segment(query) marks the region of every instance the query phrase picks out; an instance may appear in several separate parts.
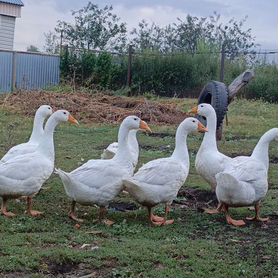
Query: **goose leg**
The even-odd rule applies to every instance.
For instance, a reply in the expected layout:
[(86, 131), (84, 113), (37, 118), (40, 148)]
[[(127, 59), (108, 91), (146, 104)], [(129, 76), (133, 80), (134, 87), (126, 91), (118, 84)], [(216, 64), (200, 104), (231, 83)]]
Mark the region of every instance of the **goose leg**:
[(219, 202), (216, 209), (211, 209), (205, 208), (204, 211), (205, 213), (212, 214), (217, 214), (221, 212), (222, 212), (223, 208), (223, 204), (220, 202)]
[(7, 205), (7, 200), (9, 200), (5, 197), (3, 197), (2, 200), (1, 210), (1, 214), (2, 214), (7, 217), (13, 217), (17, 215), (11, 212), (8, 212), (6, 207)]
[(82, 222), (84, 221), (83, 219), (79, 219), (75, 214), (75, 211), (76, 201), (72, 201), (71, 208), (69, 214), (68, 213), (69, 218), (73, 220), (78, 222)]
[(29, 196), (27, 198), (27, 209), (26, 213), (30, 215), (31, 216), (35, 217), (40, 215), (44, 213), (39, 211), (33, 210), (32, 209), (32, 198), (33, 197)]
[(167, 216), (170, 211), (170, 205), (167, 204), (165, 207), (165, 213), (164, 222), (163, 220), (162, 225), (169, 225), (174, 223), (174, 219), (167, 220)]
[(170, 210), (170, 205), (167, 204), (165, 207), (165, 214), (163, 220), (159, 222), (155, 222), (154, 224), (158, 226), (169, 225), (174, 223), (174, 219), (167, 220), (167, 216)]
[(258, 203), (256, 204), (255, 205), (255, 217), (246, 217), (247, 220), (256, 221), (260, 221), (265, 222), (269, 221), (269, 217), (263, 218), (260, 217), (260, 204)]
[(107, 212), (107, 211), (106, 207), (102, 206), (101, 205), (99, 212), (99, 221), (103, 223), (108, 226), (110, 226), (114, 224), (115, 222), (106, 218), (105, 216)]
[(158, 217), (160, 216), (155, 215), (152, 213), (152, 209), (151, 207), (147, 207), (148, 211), (149, 219), (152, 224), (157, 225), (158, 222), (159, 224), (165, 219), (162, 217)]
[(234, 226), (238, 227), (246, 225), (244, 224), (246, 223), (242, 220), (236, 220), (231, 217), (228, 211), (228, 207), (229, 209), (228, 205), (224, 204), (226, 205), (223, 205), (224, 210), (226, 218), (227, 223)]

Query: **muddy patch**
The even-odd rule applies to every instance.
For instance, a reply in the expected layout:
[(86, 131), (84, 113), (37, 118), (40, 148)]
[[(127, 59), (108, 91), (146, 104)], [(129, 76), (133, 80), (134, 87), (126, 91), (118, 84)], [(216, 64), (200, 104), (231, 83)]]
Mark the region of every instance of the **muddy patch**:
[(258, 140), (258, 136), (252, 136), (238, 135), (234, 135), (232, 136), (228, 136), (224, 137), (225, 141), (231, 141), (246, 140)]
[(155, 145), (141, 144), (140, 143), (140, 148), (147, 151), (157, 151), (170, 152), (174, 150), (174, 147), (170, 145), (165, 145), (159, 146)]
[(169, 137), (174, 138), (175, 136), (176, 135), (172, 133), (160, 132), (155, 132), (157, 133), (152, 133), (148, 134), (148, 136), (153, 137), (157, 137), (162, 138)]
[(109, 209), (113, 211), (122, 211), (120, 212), (132, 211), (136, 210), (140, 207), (134, 203), (115, 202), (111, 202), (109, 205)]
[(203, 190), (191, 188), (181, 188), (178, 194), (178, 199), (174, 200), (173, 204), (181, 205), (185, 208), (193, 208), (202, 211), (204, 207), (215, 207), (218, 203), (217, 198), (215, 192), (214, 192), (207, 190)]
[(232, 152), (230, 155), (231, 158), (234, 158), (240, 156), (249, 156), (252, 154), (250, 153), (242, 152), (236, 153), (238, 152)]
[(271, 157), (270, 159), (270, 163), (277, 164), (278, 164), (278, 157)]
[[(68, 278), (79, 277), (108, 277), (111, 272), (112, 268), (116, 267), (117, 265), (117, 258), (112, 257), (108, 257), (103, 260), (102, 265), (101, 267), (94, 267), (84, 263), (80, 263), (76, 264), (68, 263), (58, 264), (52, 261), (44, 262), (47, 266), (47, 271), (42, 271), (43, 274), (47, 274), (47, 277), (64, 277)], [(16, 276), (19, 277), (27, 277), (25, 276)]]
[(59, 264), (50, 261), (50, 262), (47, 263), (48, 271), (49, 272), (56, 275), (59, 274), (63, 274), (71, 272), (74, 270), (78, 269), (78, 265), (77, 264), (67, 263)]

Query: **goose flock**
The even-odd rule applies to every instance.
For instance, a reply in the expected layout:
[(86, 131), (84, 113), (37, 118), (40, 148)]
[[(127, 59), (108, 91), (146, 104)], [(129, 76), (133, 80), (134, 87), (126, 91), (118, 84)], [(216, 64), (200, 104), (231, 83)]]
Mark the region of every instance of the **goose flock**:
[[(195, 162), (196, 171), (210, 184), (211, 188), (216, 194), (219, 203), (216, 209), (206, 209), (209, 214), (225, 212), (227, 223), (236, 226), (242, 226), (246, 223), (242, 220), (234, 220), (229, 213), (229, 207), (238, 207), (255, 206), (255, 216), (248, 220), (266, 221), (270, 219), (260, 217), (260, 203), (268, 191), (269, 143), (274, 140), (278, 141), (278, 128), (272, 128), (261, 137), (251, 155), (232, 158), (223, 154), (218, 151), (216, 140), (216, 126), (217, 120), (214, 108), (209, 104), (202, 103), (191, 109), (190, 113), (197, 114), (206, 118), (207, 122), (207, 128), (194, 117), (189, 117), (182, 121), (176, 130), (175, 143), (175, 148), (171, 156), (153, 160), (145, 164), (134, 173), (138, 162), (139, 154), (139, 146), (136, 135), (139, 130), (151, 132), (148, 124), (136, 116), (128, 116), (121, 123), (118, 134), (118, 142), (111, 143), (104, 151), (100, 159), (92, 159), (68, 173), (55, 167), (55, 149), (53, 137), (56, 126), (62, 122), (79, 123), (67, 110), (53, 111), (49, 105), (41, 105), (35, 114), (32, 134), (28, 142), (15, 146), (8, 151), (0, 161), (0, 196), (2, 197), (1, 214), (7, 217), (12, 217), (16, 215), (7, 209), (8, 200), (25, 196), (27, 203), (26, 213), (32, 216), (38, 216), (43, 212), (32, 210), (32, 199), (40, 190), (45, 181), (55, 172), (60, 177), (66, 194), (72, 201), (69, 217), (75, 221), (82, 222), (83, 220), (77, 217), (75, 208), (77, 203), (82, 205), (99, 206), (99, 221), (111, 226), (114, 222), (106, 218), (106, 211), (109, 204), (118, 194), (124, 190), (128, 192), (138, 203), (147, 208), (149, 221), (156, 226), (168, 225), (173, 223), (174, 219), (167, 219), (171, 204), (177, 196), (179, 190), (186, 180), (189, 173), (190, 165), (189, 153), (187, 146), (187, 136), (194, 132), (206, 133), (197, 154)], [(161, 217), (152, 213), (152, 208), (159, 204), (165, 204), (165, 215)]]

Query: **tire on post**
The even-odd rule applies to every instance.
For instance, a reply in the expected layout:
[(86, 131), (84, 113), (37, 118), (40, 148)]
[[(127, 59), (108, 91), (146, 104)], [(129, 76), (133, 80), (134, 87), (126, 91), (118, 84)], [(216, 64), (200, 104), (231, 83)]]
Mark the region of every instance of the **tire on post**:
[[(219, 129), (222, 125), (225, 115), (228, 109), (228, 91), (226, 86), (224, 83), (216, 81), (209, 81), (211, 82), (207, 83), (201, 92), (198, 99), (198, 104), (205, 103), (211, 104), (215, 110), (216, 111), (217, 119), (217, 129)], [(204, 117), (198, 115), (198, 119), (204, 124), (206, 124), (206, 121)]]

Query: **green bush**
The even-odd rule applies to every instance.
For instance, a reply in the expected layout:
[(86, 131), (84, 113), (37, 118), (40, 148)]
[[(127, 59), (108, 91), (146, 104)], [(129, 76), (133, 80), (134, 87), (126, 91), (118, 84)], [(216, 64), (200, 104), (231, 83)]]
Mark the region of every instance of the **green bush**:
[[(181, 52), (164, 55), (158, 52), (152, 51), (145, 51), (139, 54), (134, 54), (132, 58), (132, 87), (129, 93), (142, 95), (146, 92), (150, 92), (154, 95), (171, 97), (175, 96), (180, 97), (198, 97), (201, 89), (209, 80), (219, 80), (219, 75), (220, 55), (211, 53), (219, 53), (216, 49), (200, 43), (196, 55)], [(105, 52), (98, 54), (86, 51), (79, 52), (69, 51), (65, 49), (62, 54), (61, 61), (61, 71), (62, 79), (75, 85), (101, 89), (121, 90), (125, 87), (127, 78), (128, 59), (126, 55), (113, 55)], [(249, 86), (245, 88), (241, 94), (248, 98), (261, 99), (271, 102), (278, 102), (277, 84), (278, 78), (278, 70), (276, 66), (262, 63), (255, 63), (254, 67), (255, 73), (255, 79), (250, 82)], [(228, 85), (240, 74), (249, 67), (244, 56), (233, 60), (225, 59), (225, 67), (224, 82)]]
[(265, 101), (272, 102), (278, 102), (278, 86), (277, 88), (278, 80), (278, 70), (277, 65), (271, 65), (263, 64), (256, 67), (255, 68), (255, 77), (250, 83), (243, 93), (244, 96), (251, 99), (261, 99)]

